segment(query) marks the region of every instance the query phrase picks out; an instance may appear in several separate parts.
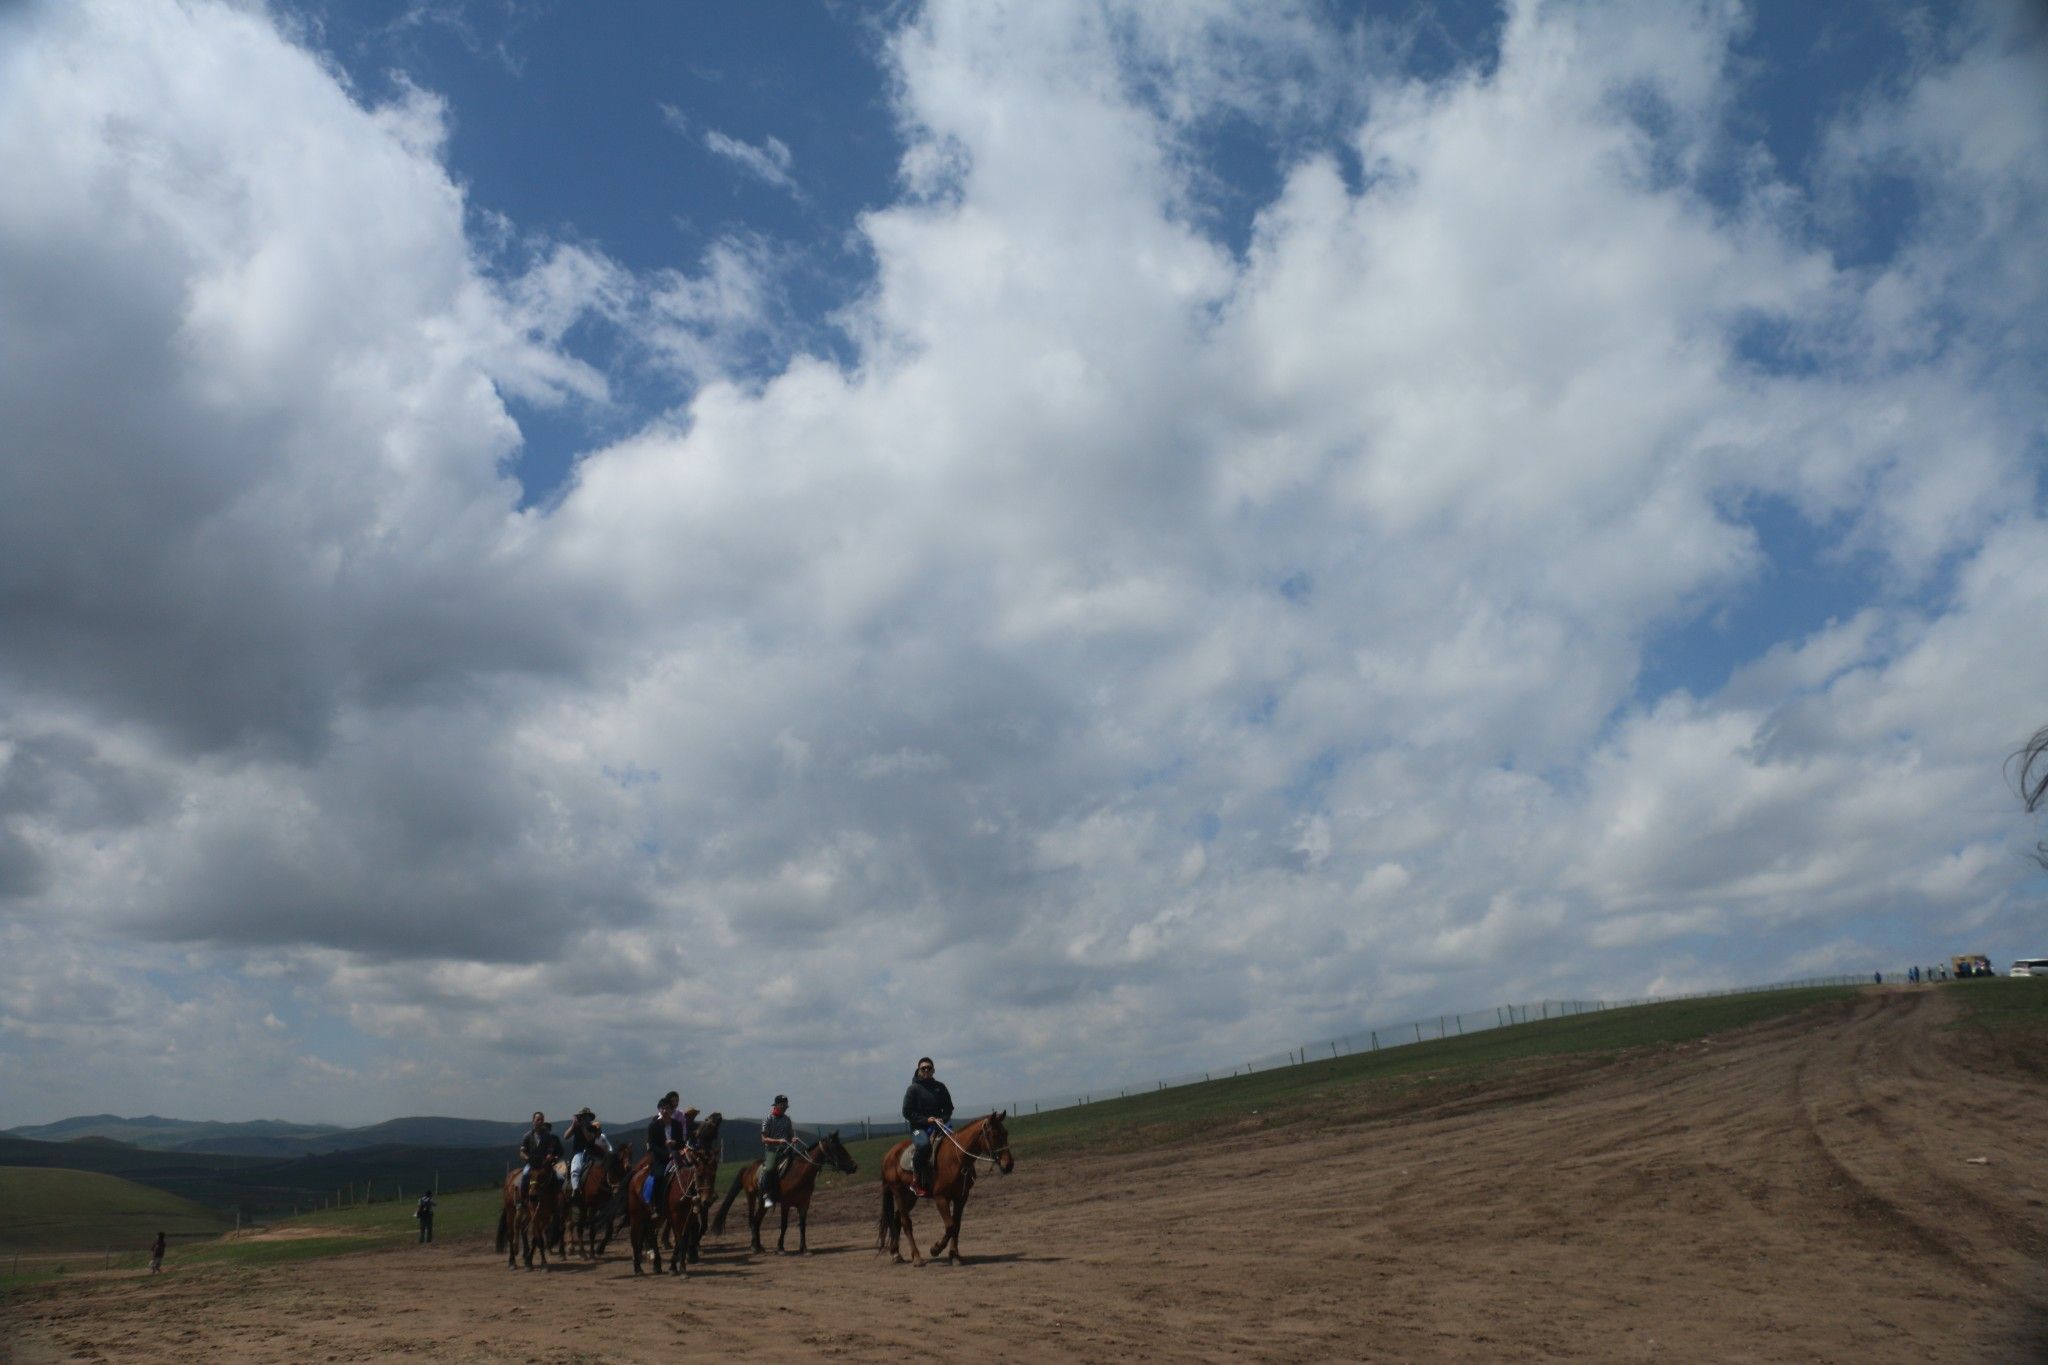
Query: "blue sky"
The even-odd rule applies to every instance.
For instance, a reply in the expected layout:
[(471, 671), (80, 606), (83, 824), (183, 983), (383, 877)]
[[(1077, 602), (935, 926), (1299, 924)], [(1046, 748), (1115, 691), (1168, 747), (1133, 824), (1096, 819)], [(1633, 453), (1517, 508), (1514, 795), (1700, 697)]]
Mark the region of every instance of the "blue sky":
[(2025, 5), (1746, 6), (1732, 1), (1146, 5), (1113, 0), (854, 6), (189, 3), (140, 9), (106, 1), (0, 14), (0, 696), (0, 1124), (96, 1110), (371, 1120), (402, 1112), (517, 1113), (564, 1102), (633, 1111), (668, 1086), (734, 1111), (782, 1088), (807, 1112), (870, 1113), (921, 1052), (941, 1052), (957, 1093), (1006, 1099), (1218, 1064), (1374, 1022), (1530, 998), (1630, 997), (1985, 953), (2038, 956), (2043, 879), (2000, 762), (2042, 722), (2048, 539), (2041, 496), (2048, 114), (2041, 22)]

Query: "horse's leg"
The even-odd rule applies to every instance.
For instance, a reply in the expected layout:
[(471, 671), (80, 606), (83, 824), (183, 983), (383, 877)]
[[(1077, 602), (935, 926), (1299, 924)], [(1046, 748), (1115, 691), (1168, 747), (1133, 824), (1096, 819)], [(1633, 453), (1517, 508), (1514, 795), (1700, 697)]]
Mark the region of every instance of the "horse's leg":
[(807, 1241), (807, 1228), (808, 1204), (807, 1202), (797, 1210), (800, 1240), (799, 1254), (808, 1255)]
[(964, 1210), (969, 1194), (965, 1191), (952, 1205), (948, 1234), (949, 1256), (952, 1263), (957, 1265), (961, 1263), (960, 1243), (959, 1239), (961, 1227), (964, 1220)]
[(790, 1215), (790, 1207), (786, 1201), (779, 1205), (780, 1219), (777, 1248), (778, 1254), (786, 1253), (786, 1236)]
[(899, 1228), (902, 1236), (908, 1240), (910, 1249), (910, 1260), (913, 1265), (923, 1265), (923, 1257), (917, 1245), (912, 1217), (912, 1213), (917, 1197), (907, 1189), (899, 1191)]

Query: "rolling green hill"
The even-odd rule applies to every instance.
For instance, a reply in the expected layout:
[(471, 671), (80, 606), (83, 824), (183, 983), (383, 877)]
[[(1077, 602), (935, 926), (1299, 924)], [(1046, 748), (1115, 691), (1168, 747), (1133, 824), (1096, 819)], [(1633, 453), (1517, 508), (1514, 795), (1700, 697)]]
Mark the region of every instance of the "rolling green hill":
[(443, 1191), (493, 1185), (502, 1177), (509, 1151), (469, 1147), (427, 1147), (394, 1145), (288, 1159), (145, 1150), (98, 1137), (53, 1144), (0, 1136), (0, 1167), (79, 1170), (119, 1176), (212, 1209), (232, 1223), (236, 1214), (259, 1220), (323, 1205), (339, 1197), (346, 1202), (397, 1198), (438, 1180)]
[(0, 1167), (0, 1249), (28, 1254), (75, 1251), (96, 1252), (108, 1248), (129, 1252), (144, 1250), (159, 1229), (174, 1238), (215, 1235), (234, 1224), (212, 1210), (145, 1185), (100, 1172), (52, 1168)]
[[(1478, 1084), (1518, 1065), (1579, 1056), (1617, 1056), (1628, 1050), (1669, 1046), (1855, 997), (1855, 988), (1832, 987), (1764, 992), (1627, 1007), (1516, 1025), (1445, 1039), (1310, 1062), (1012, 1118), (1007, 1125), (1017, 1157), (1028, 1160), (1079, 1148), (1107, 1152), (1140, 1150), (1220, 1130), (1368, 1121), (1375, 1111), (1391, 1111)], [(899, 1135), (846, 1144), (861, 1168), (853, 1178), (828, 1174), (821, 1186), (874, 1180), (878, 1163)], [(964, 1106), (955, 1115), (961, 1124), (985, 1112)]]

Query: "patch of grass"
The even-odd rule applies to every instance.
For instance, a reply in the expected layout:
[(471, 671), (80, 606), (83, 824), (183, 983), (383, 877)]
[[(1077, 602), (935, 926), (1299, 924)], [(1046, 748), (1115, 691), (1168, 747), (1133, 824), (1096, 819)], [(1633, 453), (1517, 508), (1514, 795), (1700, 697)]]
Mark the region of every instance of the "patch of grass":
[(2022, 978), (1981, 978), (1950, 983), (1941, 988), (1951, 992), (1968, 1010), (1968, 1022), (1977, 1026), (1998, 1031), (2048, 1034), (2048, 978), (2026, 977)]
[(29, 1254), (102, 1252), (107, 1248), (145, 1248), (159, 1230), (175, 1238), (216, 1234), (229, 1225), (216, 1212), (157, 1189), (105, 1173), (57, 1168), (0, 1167), (0, 1252)]
[[(349, 1241), (351, 1249), (361, 1249), (366, 1245), (415, 1240), (418, 1228), (412, 1201), (391, 1201), (349, 1208), (321, 1210), (273, 1221), (266, 1229), (273, 1234), (282, 1231), (322, 1234)], [(436, 1239), (492, 1235), (503, 1203), (501, 1193), (494, 1189), (450, 1193), (437, 1199), (435, 1227)], [(240, 1245), (269, 1246), (289, 1244), (274, 1241), (243, 1241)], [(233, 1238), (221, 1245), (229, 1248), (239, 1244)], [(296, 1240), (323, 1240), (312, 1236)]]

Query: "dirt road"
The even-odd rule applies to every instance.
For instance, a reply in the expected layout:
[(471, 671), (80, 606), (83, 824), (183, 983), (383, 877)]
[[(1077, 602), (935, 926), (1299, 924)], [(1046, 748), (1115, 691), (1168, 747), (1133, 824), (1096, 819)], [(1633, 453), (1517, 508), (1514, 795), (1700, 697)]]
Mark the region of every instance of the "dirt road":
[(18, 1297), (0, 1320), (18, 1360), (341, 1361), (423, 1352), (446, 1360), (618, 1361), (686, 1351), (783, 1361), (828, 1353), (874, 1358), (969, 1352), (976, 1360), (1294, 1358), (1415, 1360), (2032, 1361), (2048, 1358), (2048, 1092), (2038, 1055), (2018, 1055), (1955, 1023), (1953, 994), (1924, 990), (1870, 993), (1848, 1005), (1649, 1055), (1539, 1065), (1395, 1114), (1352, 1113), (1295, 1140), (1242, 1132), (1146, 1155), (1036, 1163), (1022, 1149), (1017, 1175), (978, 1186), (965, 1228), (965, 1266), (897, 1267), (872, 1253), (878, 1196), (869, 1185), (819, 1203), (809, 1258), (746, 1257), (730, 1235), (687, 1280), (635, 1280), (624, 1257), (547, 1273), (508, 1272), (483, 1244), (413, 1248), (261, 1270), (91, 1280)]

